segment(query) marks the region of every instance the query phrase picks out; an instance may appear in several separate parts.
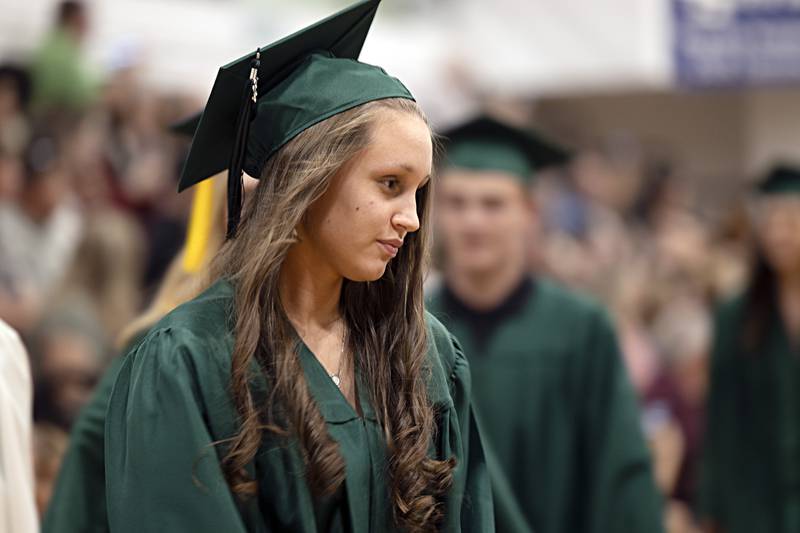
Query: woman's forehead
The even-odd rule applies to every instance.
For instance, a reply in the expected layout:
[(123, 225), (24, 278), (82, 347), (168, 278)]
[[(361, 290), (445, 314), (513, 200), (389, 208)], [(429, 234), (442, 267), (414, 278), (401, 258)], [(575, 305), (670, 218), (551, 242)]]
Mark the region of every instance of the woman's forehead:
[(371, 139), (363, 154), (371, 163), (393, 166), (408, 173), (426, 176), (431, 173), (433, 154), (433, 144), (430, 130), (426, 123), (419, 117), (409, 113), (404, 113), (391, 110), (385, 110), (389, 112), (376, 122), (371, 133)]

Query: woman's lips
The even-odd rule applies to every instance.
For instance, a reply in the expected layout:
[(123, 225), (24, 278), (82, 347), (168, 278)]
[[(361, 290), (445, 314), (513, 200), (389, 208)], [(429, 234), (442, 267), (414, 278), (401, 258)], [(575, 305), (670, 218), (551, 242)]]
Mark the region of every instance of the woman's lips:
[(391, 257), (395, 257), (397, 254), (401, 245), (402, 245), (402, 241), (398, 240), (379, 240), (378, 242), (382, 249)]

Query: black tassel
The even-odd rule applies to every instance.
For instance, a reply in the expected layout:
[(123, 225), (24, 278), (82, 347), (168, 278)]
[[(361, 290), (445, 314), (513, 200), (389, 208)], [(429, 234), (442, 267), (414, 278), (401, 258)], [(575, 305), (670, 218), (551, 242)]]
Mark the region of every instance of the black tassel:
[(260, 64), (260, 51), (257, 50), (254, 58), (251, 63), (250, 75), (244, 87), (242, 98), (242, 104), (237, 118), (236, 133), (230, 159), (228, 180), (227, 195), (228, 212), (227, 223), (226, 239), (235, 238), (240, 220), (243, 201), (243, 167), (251, 118), (257, 97), (258, 79), (257, 75)]

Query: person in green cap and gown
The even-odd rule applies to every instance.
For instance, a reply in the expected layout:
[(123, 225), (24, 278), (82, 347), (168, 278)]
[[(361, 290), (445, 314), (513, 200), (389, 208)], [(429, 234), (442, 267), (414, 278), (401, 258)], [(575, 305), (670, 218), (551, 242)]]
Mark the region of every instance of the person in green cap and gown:
[[(379, 2), (368, 0), (221, 68), (196, 131), (179, 186), (182, 190), (228, 168), (228, 238), (211, 264), (211, 284), (199, 296), (164, 316), (126, 357), (112, 391), (105, 423), (106, 492), (110, 532), (173, 531), (413, 532), (494, 530), (492, 495), (480, 437), (471, 406), (471, 384), (468, 363), (456, 339), (423, 308), (422, 279), (429, 244), (433, 137), (423, 113), (400, 81), (356, 59)], [(241, 173), (260, 179), (255, 191), (242, 202)]]
[[(55, 487), (42, 523), (42, 533), (99, 533), (108, 531), (105, 491), (105, 458), (104, 453), (106, 412), (114, 383), (126, 353), (135, 347), (153, 325), (168, 312), (197, 295), (208, 273), (208, 265), (223, 241), (226, 221), (225, 210), (225, 175), (218, 175), (199, 184), (195, 191), (185, 246), (173, 260), (151, 304), (123, 330), (117, 344), (123, 348), (110, 363), (87, 405), (82, 409), (70, 432), (69, 445), (62, 461)], [(173, 132), (180, 133), (186, 122), (172, 127)]]
[(777, 165), (760, 184), (752, 207), (757, 247), (750, 281), (743, 293), (720, 305), (716, 313), (709, 394), (707, 402), (707, 423), (701, 470), (699, 513), (707, 531), (718, 533), (792, 533), (800, 531), (800, 167)]
[(532, 276), (527, 258), (531, 231), (538, 218), (528, 184), (537, 170), (567, 162), (569, 153), (561, 147), (536, 135), (483, 115), (443, 133), (447, 151), (437, 185), (437, 236), (442, 247), (443, 284), (429, 298), (428, 307), (460, 340), (472, 368), (473, 399), (486, 443), (507, 480), (530, 527), (539, 533), (654, 533), (662, 530), (661, 503), (652, 477), (650, 456), (641, 431), (636, 399), (626, 374), (609, 317), (599, 305), (560, 286), (540, 275)]

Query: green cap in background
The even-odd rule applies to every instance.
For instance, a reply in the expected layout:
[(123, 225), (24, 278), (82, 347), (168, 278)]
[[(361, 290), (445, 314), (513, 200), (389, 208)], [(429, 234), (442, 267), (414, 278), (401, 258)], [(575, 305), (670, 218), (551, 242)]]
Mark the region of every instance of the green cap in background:
[(525, 183), (529, 182), (537, 171), (547, 167), (565, 164), (572, 157), (570, 151), (538, 134), (509, 125), (488, 116), (482, 115), (451, 128), (441, 133), (445, 150), (444, 167), (462, 168), (475, 171), (490, 171), (507, 173), (519, 178)]
[(757, 189), (760, 194), (765, 195), (790, 194), (800, 194), (800, 168), (786, 164), (777, 164), (771, 169), (763, 180), (757, 184)]

